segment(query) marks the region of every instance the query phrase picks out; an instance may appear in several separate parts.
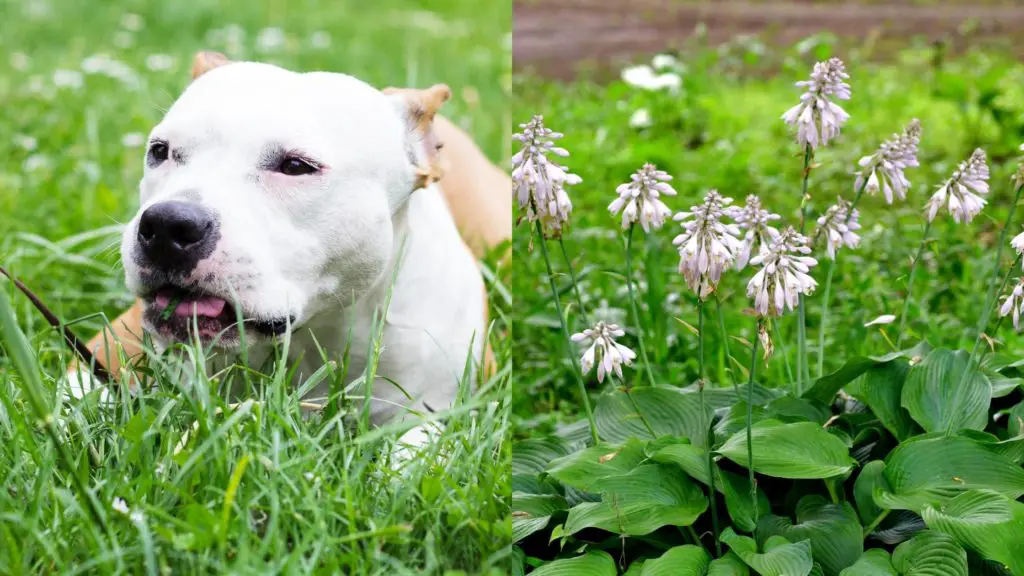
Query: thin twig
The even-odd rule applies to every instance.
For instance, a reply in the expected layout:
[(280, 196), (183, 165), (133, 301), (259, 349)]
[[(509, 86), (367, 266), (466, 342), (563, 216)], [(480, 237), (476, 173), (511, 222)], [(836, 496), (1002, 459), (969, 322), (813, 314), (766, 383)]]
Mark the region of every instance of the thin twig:
[(4, 267), (0, 266), (0, 274), (11, 280), (14, 284), (30, 301), (40, 312), (51, 326), (61, 332), (66, 343), (78, 356), (84, 364), (90, 367), (94, 377), (102, 383), (108, 383), (112, 379), (110, 373), (97, 361), (92, 353), (84, 343), (21, 281), (10, 274)]

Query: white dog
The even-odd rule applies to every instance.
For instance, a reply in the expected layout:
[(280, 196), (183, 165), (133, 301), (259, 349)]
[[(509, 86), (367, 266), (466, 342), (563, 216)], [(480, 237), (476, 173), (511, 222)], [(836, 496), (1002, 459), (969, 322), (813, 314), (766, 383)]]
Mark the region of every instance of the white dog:
[[(121, 251), (127, 285), (140, 303), (115, 323), (115, 331), (130, 355), (124, 340), (139, 341), (139, 323), (161, 347), (189, 339), (194, 326), (201, 340), (231, 350), (240, 345), (236, 317), (243, 317), (247, 344), (258, 344), (249, 357), (257, 359), (270, 341), (291, 329), (291, 353), (304, 359), (300, 371), (307, 377), (323, 364), (317, 345), (337, 359), (348, 349), (350, 380), (365, 370), (375, 314), (389, 301), (370, 419), (379, 424), (412, 411), (443, 410), (452, 404), (469, 357), (479, 365), (486, 346), (486, 293), (474, 254), (465, 244), (448, 205), (455, 198), (476, 197), (482, 218), (500, 201), (509, 212), (507, 176), (482, 159), (465, 154), (444, 158), (458, 171), (461, 164), (489, 164), (475, 184), (484, 190), (446, 195), (436, 183), (441, 174), (440, 136), (434, 129), (435, 112), (451, 93), (442, 84), (426, 90), (378, 90), (348, 75), (322, 72), (297, 73), (267, 64), (229, 61), (219, 54), (202, 53), (195, 58), (194, 80), (150, 133), (137, 215), (125, 226)], [(90, 345), (101, 363), (111, 357), (112, 338), (101, 334)], [(485, 233), (485, 245), (510, 234), (509, 230)], [(483, 229), (503, 228), (504, 221), (490, 221)], [(326, 388), (311, 394), (326, 397)]]

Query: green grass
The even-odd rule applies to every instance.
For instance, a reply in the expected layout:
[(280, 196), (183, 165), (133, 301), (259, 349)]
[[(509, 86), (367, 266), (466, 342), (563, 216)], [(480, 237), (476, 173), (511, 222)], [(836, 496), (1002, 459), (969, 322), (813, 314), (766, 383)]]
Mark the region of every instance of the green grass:
[[(210, 352), (193, 349), (180, 360), (151, 358), (148, 369), (158, 388), (135, 398), (116, 396), (113, 409), (98, 407), (96, 399), (55, 405), (57, 381), (70, 354), (10, 282), (0, 282), (14, 308), (0, 311), (7, 328), (0, 361), (0, 573), (283, 573), (430, 574), (500, 570), (508, 558), (508, 409), (510, 389), (506, 270), (490, 278), (494, 346), (500, 372), (452, 410), (435, 416), (442, 430), (436, 443), (397, 474), (385, 457), (402, 426), (354, 433), (339, 414), (305, 414), (299, 407), (300, 393), (288, 385), (291, 365), (280, 359), (251, 372), (237, 367), (205, 374), (200, 360)], [(348, 72), (377, 86), (449, 83), (455, 94), (444, 113), (469, 131), (496, 163), (507, 159), (510, 9), (501, 3), (459, 0), (431, 3), (429, 13), (412, 1), (362, 2), (93, 2), (0, 0), (0, 54), (0, 254), (0, 263), (18, 275), (85, 338), (131, 303), (117, 259), (117, 226), (134, 214), (143, 153), (139, 143), (186, 84), (192, 54), (199, 49), (222, 50), (235, 58), (268, 61), (294, 69)], [(102, 53), (126, 65), (131, 75), (82, 74), (80, 87), (55, 87), (55, 79), (72, 78)], [(233, 383), (247, 387), (255, 403), (227, 406), (224, 391)], [(341, 377), (345, 358), (339, 359), (311, 378)], [(273, 32), (260, 33), (268, 26), (282, 30), (285, 42), (274, 47)], [(198, 370), (196, 377), (181, 376), (182, 364)], [(124, 514), (111, 507), (122, 499), (131, 513)]]
[[(836, 266), (824, 353), (826, 374), (857, 354), (882, 354), (892, 349), (880, 330), (862, 325), (884, 313), (899, 314), (911, 257), (918, 246), (923, 226), (921, 209), (933, 190), (977, 145), (987, 149), (993, 164), (989, 205), (971, 225), (955, 225), (946, 215), (936, 221), (916, 281), (905, 343), (926, 339), (934, 345), (970, 348), (985, 294), (982, 284), (992, 268), (993, 249), (1013, 196), (1010, 178), (1024, 133), (1024, 99), (1019, 88), (1024, 66), (998, 54), (974, 52), (936, 66), (930, 47), (905, 48), (893, 62), (861, 62), (858, 50), (838, 54), (848, 60), (854, 97), (844, 106), (852, 116), (837, 143), (818, 153), (810, 184), (814, 218), (841, 194), (852, 200), (854, 164), (915, 116), (922, 121), (921, 167), (907, 172), (914, 186), (907, 201), (888, 207), (879, 196), (861, 201), (861, 248), (841, 254)], [(572, 153), (564, 162), (584, 180), (569, 191), (575, 207), (565, 243), (573, 260), (589, 318), (615, 321), (627, 326), (627, 345), (636, 349), (624, 278), (624, 235), (607, 209), (616, 188), (646, 161), (672, 173), (678, 196), (665, 201), (676, 212), (690, 207), (711, 187), (741, 203), (747, 194), (759, 194), (767, 207), (795, 224), (799, 205), (802, 156), (780, 116), (800, 95), (792, 83), (805, 78), (814, 60), (832, 53), (827, 41), (803, 55), (797, 49), (744, 52), (742, 43), (718, 51), (698, 50), (685, 55), (684, 90), (677, 96), (634, 89), (618, 81), (599, 85), (583, 79), (567, 85), (517, 77), (513, 110), (517, 123), (541, 112), (548, 126), (567, 135), (560, 143)], [(582, 417), (582, 407), (568, 365), (541, 258), (523, 223), (517, 228), (512, 288), (516, 307), (514, 364), (520, 384), (514, 397), (518, 433), (523, 436), (542, 434)], [(697, 326), (696, 301), (677, 272), (678, 256), (670, 241), (679, 233), (676, 223), (636, 241), (640, 307), (657, 381), (685, 387), (697, 379), (697, 340), (687, 326)], [(716, 384), (731, 385), (734, 374), (744, 379), (750, 353), (741, 353), (755, 332), (744, 287), (752, 271), (727, 274), (720, 288), (730, 346), (739, 363), (727, 362), (713, 302), (709, 307), (709, 342), (706, 348), (709, 376)], [(787, 370), (795, 364), (795, 315), (782, 319), (775, 357), (762, 377), (772, 386), (789, 384)], [(819, 291), (807, 300), (811, 376), (817, 377), (819, 323), (825, 266), (817, 269)], [(572, 328), (582, 328), (564, 261), (555, 247), (555, 265)], [(1024, 342), (1006, 322), (998, 330), (999, 351), (1016, 357), (1024, 356)], [(649, 108), (654, 124), (646, 130), (631, 129), (627, 122), (637, 108)], [(627, 381), (644, 383), (643, 370), (628, 371)], [(1022, 217), (1019, 213), (1010, 233), (1020, 233)], [(603, 391), (591, 374), (592, 393)]]

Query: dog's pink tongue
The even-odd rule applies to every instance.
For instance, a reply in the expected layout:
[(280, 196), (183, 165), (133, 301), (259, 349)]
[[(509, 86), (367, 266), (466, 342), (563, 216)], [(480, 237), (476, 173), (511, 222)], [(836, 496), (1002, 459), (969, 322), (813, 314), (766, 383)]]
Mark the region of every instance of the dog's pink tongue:
[(185, 316), (190, 317), (194, 315), (208, 317), (215, 317), (220, 315), (223, 311), (226, 303), (223, 299), (211, 296), (189, 301), (184, 301), (178, 304), (175, 310), (175, 316)]

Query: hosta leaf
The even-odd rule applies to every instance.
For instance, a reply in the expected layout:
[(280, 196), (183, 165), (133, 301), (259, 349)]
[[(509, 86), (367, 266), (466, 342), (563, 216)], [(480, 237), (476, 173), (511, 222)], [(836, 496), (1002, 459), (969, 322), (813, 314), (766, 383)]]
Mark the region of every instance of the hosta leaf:
[(892, 555), (892, 565), (902, 576), (968, 576), (966, 551), (951, 537), (943, 533), (928, 530), (917, 533), (912, 539), (897, 546)]
[(568, 443), (557, 437), (528, 439), (515, 442), (512, 447), (512, 475), (529, 475), (544, 472), (550, 462), (557, 458), (570, 454), (572, 450)]
[(769, 417), (785, 422), (809, 421), (822, 425), (833, 415), (826, 404), (806, 398), (796, 398), (787, 395), (773, 400), (765, 409)]
[[(663, 446), (656, 452), (651, 455), (651, 459), (658, 462), (675, 464), (681, 468), (691, 477), (706, 485), (709, 481), (707, 458), (703, 449), (685, 441), (681, 441)], [(716, 488), (721, 488), (716, 481)]]
[(879, 363), (875, 359), (864, 357), (856, 357), (849, 360), (835, 372), (821, 377), (807, 390), (802, 394), (802, 398), (815, 400), (824, 404), (829, 404), (842, 387), (853, 381), (867, 370)]
[[(750, 497), (749, 480), (747, 476), (723, 470), (716, 465), (716, 478), (715, 485), (716, 491), (724, 494), (727, 510), (736, 525), (747, 532), (753, 531), (756, 524), (756, 517)], [(708, 485), (707, 460), (703, 450), (684, 441), (663, 446), (651, 456), (653, 461), (674, 464), (682, 468), (689, 476), (706, 485)], [(764, 515), (770, 512), (770, 502), (762, 489), (758, 489), (758, 515)]]
[(893, 546), (908, 540), (926, 527), (921, 517), (912, 511), (904, 510), (896, 510), (889, 513), (883, 522), (884, 528), (876, 528), (868, 537), (887, 545)]
[(784, 536), (790, 542), (810, 540), (814, 560), (821, 565), (825, 575), (834, 576), (857, 560), (863, 552), (863, 538), (862, 529), (856, 513), (847, 502), (840, 505), (830, 503), (823, 496), (811, 495), (801, 499), (796, 508), (797, 524), (792, 524), (789, 519), (777, 516), (769, 516), (762, 519), (757, 528), (757, 539), (763, 541), (774, 535)]
[(672, 548), (656, 559), (645, 560), (640, 576), (705, 576), (711, 557), (703, 548), (692, 545), (685, 545)]
[[(751, 431), (754, 457), (754, 470), (759, 473), (779, 478), (798, 479), (826, 478), (841, 475), (851, 470), (855, 463), (842, 440), (830, 434), (820, 426), (811, 422), (783, 423), (776, 420), (765, 420), (754, 425)], [(719, 453), (743, 467), (747, 467), (747, 447), (746, 430), (737, 433), (718, 449)]]
[(856, 502), (860, 519), (863, 524), (867, 526), (882, 513), (883, 509), (874, 502), (874, 493), (876, 489), (886, 492), (891, 492), (891, 488), (884, 476), (885, 462), (877, 460), (868, 463), (861, 470), (854, 484), (854, 498)]
[(773, 536), (766, 542), (764, 553), (758, 553), (756, 543), (754, 539), (736, 534), (730, 526), (721, 533), (720, 540), (725, 544), (752, 569), (762, 576), (807, 576), (812, 573), (813, 563), (811, 555), (811, 544), (807, 540), (796, 543), (790, 543), (784, 538), (780, 536)]
[(964, 491), (976, 489), (990, 489), (1015, 500), (1024, 493), (1024, 469), (975, 440), (962, 436), (925, 435), (906, 441), (893, 450), (886, 459), (884, 474), (892, 492), (880, 491), (875, 494), (876, 504), (887, 508), (919, 511), (927, 504), (937, 505)]
[(964, 378), (968, 365), (969, 352), (963, 350), (953, 351), (942, 348), (933, 349), (919, 364), (911, 367), (902, 391), (901, 404), (921, 427), (928, 432), (952, 432), (965, 428), (981, 430), (985, 427), (992, 395), (991, 384), (982, 371), (975, 366), (969, 371), (972, 377)]
[(902, 406), (901, 401), (906, 379), (910, 371), (910, 364), (905, 359), (899, 359), (871, 367), (852, 385), (846, 389), (849, 393), (866, 404), (886, 429), (901, 441), (915, 434), (919, 429), (908, 411)]
[(550, 495), (526, 494), (516, 492), (512, 493), (512, 518), (513, 542), (517, 542), (546, 527), (553, 513), (567, 509), (568, 505), (563, 497), (556, 495)]
[(541, 566), (532, 572), (530, 576), (616, 576), (618, 572), (615, 561), (606, 551), (590, 551), (586, 554), (578, 557), (552, 561)]
[[(729, 386), (708, 386), (705, 390), (705, 401), (715, 410), (729, 407), (741, 402), (746, 402), (748, 394), (748, 384), (741, 384), (737, 387)], [(764, 387), (754, 382), (753, 389), (753, 403), (755, 407), (765, 405), (774, 399), (780, 397), (784, 393), (776, 389)], [(682, 389), (696, 397), (697, 388), (694, 384)], [(736, 392), (738, 387), (739, 393), (738, 398)]]
[(756, 527), (758, 518), (769, 514), (771, 510), (771, 503), (766, 494), (759, 487), (757, 491), (757, 507), (755, 511), (750, 492), (750, 482), (748, 476), (741, 475), (725, 470), (718, 469), (716, 488), (721, 487), (729, 516), (737, 527), (747, 532), (752, 532)]
[(632, 440), (620, 446), (603, 443), (551, 461), (548, 468), (547, 473), (565, 485), (584, 491), (590, 491), (590, 486), (595, 482), (607, 476), (619, 474), (632, 470), (645, 459), (643, 445), (640, 441)]
[(1022, 402), (1009, 409), (1007, 413), (1008, 419), (1007, 425), (1009, 433), (1012, 437), (1016, 437), (1024, 435), (1024, 402)]
[(702, 445), (707, 432), (702, 432), (704, 426), (710, 427), (713, 413), (710, 407), (706, 407), (703, 419), (697, 394), (682, 392), (675, 388), (641, 387), (631, 391), (628, 395), (622, 391), (615, 391), (600, 398), (595, 409), (595, 417), (599, 436), (605, 441), (619, 443), (631, 438), (650, 440), (662, 436), (676, 436), (689, 438), (694, 445)]
[(899, 574), (892, 565), (890, 555), (887, 551), (880, 549), (873, 549), (864, 552), (862, 555), (854, 564), (840, 572), (839, 576), (899, 576)]
[(1001, 563), (1013, 574), (1024, 574), (1024, 504), (992, 491), (978, 490), (963, 493), (940, 507), (926, 506), (921, 515), (929, 528), (952, 536), (961, 544), (976, 551), (986, 558)]
[(665, 525), (688, 526), (707, 509), (708, 502), (700, 488), (685, 474), (675, 466), (651, 463), (642, 465), (627, 473), (603, 478), (593, 483), (590, 489), (601, 493), (601, 502), (584, 502), (570, 509), (565, 524), (564, 535), (570, 535), (586, 528), (598, 528), (618, 534), (634, 536), (647, 534)]
[(731, 551), (720, 558), (716, 559), (711, 562), (706, 576), (749, 576), (750, 572), (748, 566), (733, 552)]

